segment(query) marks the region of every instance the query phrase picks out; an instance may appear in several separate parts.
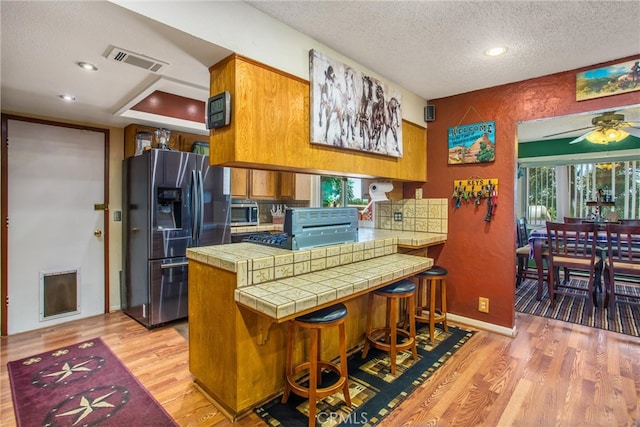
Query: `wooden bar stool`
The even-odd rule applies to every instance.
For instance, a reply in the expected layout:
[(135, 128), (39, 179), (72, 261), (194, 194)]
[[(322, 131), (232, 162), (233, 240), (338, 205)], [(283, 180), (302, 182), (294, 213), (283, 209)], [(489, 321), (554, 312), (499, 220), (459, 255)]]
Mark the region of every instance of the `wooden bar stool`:
[[(351, 407), (351, 401), (349, 393), (346, 345), (346, 338), (345, 319), (347, 315), (347, 309), (345, 305), (340, 303), (297, 318), (289, 322), (286, 355), (286, 377), (284, 393), (282, 399), (282, 403), (286, 403), (290, 392), (309, 399), (309, 427), (316, 426), (316, 399), (328, 396), (342, 390), (346, 404)], [(339, 327), (340, 366), (332, 362), (320, 360), (321, 338), (321, 331), (335, 326)], [(295, 339), (296, 326), (301, 328), (310, 330), (310, 348), (309, 361), (293, 367), (292, 362), (293, 346)], [(339, 379), (333, 384), (327, 387), (319, 388), (323, 368), (333, 371), (339, 375)], [(309, 371), (309, 386), (305, 387), (296, 382), (297, 374), (303, 371)]]
[[(418, 274), (418, 283), (416, 315), (415, 316), (416, 322), (425, 323), (429, 323), (429, 338), (432, 342), (434, 335), (435, 323), (443, 323), (444, 330), (448, 332), (447, 317), (446, 292), (446, 279), (448, 272), (446, 269), (440, 266), (435, 265), (430, 269)], [(440, 304), (440, 308), (436, 309), (436, 293), (438, 285), (440, 288), (441, 297)]]
[[(415, 293), (416, 285), (410, 280), (404, 279), (379, 289), (369, 294), (365, 341), (362, 358), (366, 357), (371, 346), (375, 348), (389, 352), (391, 361), (391, 372), (393, 376), (396, 372), (396, 360), (397, 352), (412, 348), (413, 359), (417, 360), (416, 336), (415, 321)], [(375, 295), (386, 298), (386, 324), (384, 328), (380, 328), (372, 329), (373, 304)], [(408, 299), (409, 331), (397, 328), (398, 320), (399, 302), (403, 299)], [(406, 338), (405, 342), (398, 344), (397, 339), (398, 334)]]

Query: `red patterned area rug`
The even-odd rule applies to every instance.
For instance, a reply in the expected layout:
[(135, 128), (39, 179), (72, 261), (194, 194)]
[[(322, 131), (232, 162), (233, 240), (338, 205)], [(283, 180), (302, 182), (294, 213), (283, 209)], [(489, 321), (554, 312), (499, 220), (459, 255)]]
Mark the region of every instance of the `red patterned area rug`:
[(149, 426), (160, 427), (177, 425), (167, 413), (111, 351), (99, 337), (91, 340), (7, 363), (15, 412), (18, 426)]

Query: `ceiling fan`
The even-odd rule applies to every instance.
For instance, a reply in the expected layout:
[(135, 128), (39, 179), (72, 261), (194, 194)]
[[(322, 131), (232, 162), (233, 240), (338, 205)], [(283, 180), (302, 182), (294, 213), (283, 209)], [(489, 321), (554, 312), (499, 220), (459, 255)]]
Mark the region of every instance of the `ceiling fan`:
[(602, 115), (591, 118), (592, 126), (570, 130), (544, 136), (544, 138), (556, 136), (581, 130), (588, 130), (587, 132), (569, 142), (569, 144), (574, 144), (583, 141), (585, 139), (593, 143), (602, 144), (607, 144), (610, 142), (618, 142), (625, 138), (630, 134), (636, 137), (640, 138), (640, 127), (636, 126), (640, 122), (626, 121), (623, 114), (612, 111), (602, 113)]

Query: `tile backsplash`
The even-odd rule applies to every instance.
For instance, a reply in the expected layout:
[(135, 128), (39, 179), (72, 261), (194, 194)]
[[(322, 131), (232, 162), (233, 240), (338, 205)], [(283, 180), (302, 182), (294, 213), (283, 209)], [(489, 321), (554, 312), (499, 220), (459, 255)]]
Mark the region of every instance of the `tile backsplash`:
[(309, 201), (289, 200), (253, 200), (258, 203), (259, 213), (259, 220), (260, 224), (269, 224), (273, 222), (272, 216), (270, 212), (273, 205), (285, 205), (292, 208), (297, 207), (309, 207)]
[[(411, 199), (393, 200), (381, 202), (376, 202), (375, 211), (375, 228), (393, 230), (440, 233), (447, 233), (448, 229), (448, 199), (444, 198), (426, 198), (424, 199)], [(402, 213), (402, 220), (397, 220), (399, 216), (393, 214)]]

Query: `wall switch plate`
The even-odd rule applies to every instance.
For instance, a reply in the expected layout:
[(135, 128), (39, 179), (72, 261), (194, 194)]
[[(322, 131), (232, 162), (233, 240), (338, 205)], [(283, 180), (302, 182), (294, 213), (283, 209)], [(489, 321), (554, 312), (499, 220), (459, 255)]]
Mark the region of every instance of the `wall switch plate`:
[(419, 200), (420, 199), (422, 199), (422, 188), (417, 188), (415, 192), (415, 198)]
[(117, 222), (121, 221), (122, 220), (121, 211), (114, 211), (114, 221)]
[(394, 221), (402, 221), (403, 219), (403, 213), (401, 212), (395, 212), (394, 211), (393, 216)]
[(486, 313), (489, 313), (489, 299), (484, 297), (479, 297), (478, 311)]

